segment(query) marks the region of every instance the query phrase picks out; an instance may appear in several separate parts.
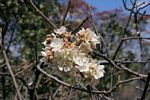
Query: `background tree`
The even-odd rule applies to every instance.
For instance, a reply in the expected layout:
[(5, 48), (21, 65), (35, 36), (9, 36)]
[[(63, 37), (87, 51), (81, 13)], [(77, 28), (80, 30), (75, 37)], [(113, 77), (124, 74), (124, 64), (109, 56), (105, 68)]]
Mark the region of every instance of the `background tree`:
[[(0, 36), (1, 40), (0, 45), (1, 50), (0, 57), (0, 96), (3, 100), (12, 99), (28, 99), (35, 100), (33, 99), (44, 100), (67, 99), (71, 100), (88, 99), (98, 100), (101, 99), (108, 100), (112, 99), (131, 100), (138, 98), (144, 100), (145, 96), (149, 98), (148, 92), (147, 92), (149, 81), (149, 42), (148, 31), (146, 27), (149, 23), (149, 15), (141, 11), (145, 8), (148, 7), (150, 3), (143, 3), (138, 4), (137, 0), (123, 0), (123, 5), (125, 9), (130, 13), (126, 16), (122, 10), (115, 9), (111, 11), (97, 12), (95, 8), (87, 4), (86, 1), (80, 0), (61, 0), (13, 0), (1, 0), (0, 7), (0, 30), (1, 34)], [(96, 32), (101, 38), (101, 44), (97, 46), (97, 50), (91, 54), (94, 58), (99, 59), (101, 63), (105, 65), (105, 76), (97, 81), (93, 80), (87, 80), (84, 78), (77, 78), (69, 73), (65, 73), (60, 71), (56, 71), (51, 68), (40, 63), (41, 53), (43, 47), (42, 43), (46, 37), (47, 34), (53, 33), (53, 30), (61, 27), (62, 26), (66, 26), (73, 34), (80, 30), (82, 27), (86, 28), (90, 28)], [(132, 4), (132, 8), (128, 8), (127, 2)], [(39, 65), (42, 69), (40, 70), (35, 66)], [(41, 70), (42, 70), (47, 71), (45, 75)], [(14, 75), (15, 81), (13, 78)], [(12, 74), (10, 73), (12, 70)]]

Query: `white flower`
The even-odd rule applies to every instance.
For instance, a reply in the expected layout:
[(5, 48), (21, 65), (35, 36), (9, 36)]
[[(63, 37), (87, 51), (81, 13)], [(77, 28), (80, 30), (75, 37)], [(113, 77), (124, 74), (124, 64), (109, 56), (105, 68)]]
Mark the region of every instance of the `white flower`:
[[(99, 42), (100, 44), (100, 37), (95, 34), (94, 32), (89, 29), (85, 29), (83, 28), (75, 36), (70, 33), (66, 31), (66, 27), (62, 26), (58, 29), (54, 30), (54, 32), (58, 35), (50, 34), (46, 35), (46, 38), (44, 42), (43, 43), (45, 47), (41, 53), (43, 57), (41, 60), (42, 61), (43, 61), (49, 65), (52, 66), (58, 70), (66, 72), (71, 71), (79, 71), (83, 73), (87, 78), (93, 78), (98, 79), (104, 76), (105, 71), (104, 70), (104, 65), (100, 65), (98, 61), (89, 56), (89, 51), (90, 53)], [(72, 38), (73, 37), (75, 38)]]
[(60, 64), (59, 60), (57, 64), (58, 64), (58, 69), (61, 71), (67, 72), (71, 70), (73, 67), (73, 63), (70, 61), (66, 59), (67, 60), (62, 60)]
[(80, 72), (83, 72), (88, 70), (88, 65), (87, 67), (89, 60), (89, 58), (84, 56), (86, 55), (82, 53), (78, 53), (80, 54), (78, 55), (77, 56), (73, 58), (74, 63), (76, 64), (76, 68), (78, 68)]
[(46, 65), (47, 61), (47, 53), (45, 51), (41, 51), (42, 56), (43, 56), (40, 60), (40, 61), (45, 63)]
[(77, 35), (78, 36), (80, 37), (81, 36), (87, 44), (91, 44), (91, 42), (93, 46), (94, 45), (95, 47), (95, 45), (100, 43), (100, 37), (98, 36), (92, 31), (88, 28), (85, 30), (83, 27), (82, 30), (79, 31)]
[(69, 71), (74, 67), (72, 59), (73, 59), (73, 55), (75, 54), (75, 50), (71, 49), (65, 49), (65, 48), (60, 51), (62, 52), (55, 52), (55, 56), (54, 54), (55, 58), (54, 56), (55, 60), (54, 58), (53, 63), (55, 63), (59, 70), (62, 71), (68, 72)]
[(45, 40), (42, 44), (44, 44), (45, 47), (47, 42)]
[(73, 60), (73, 56), (74, 57), (78, 55), (78, 50), (75, 48), (72, 48), (68, 49), (63, 49), (63, 54), (65, 58), (66, 56), (69, 60)]
[(83, 66), (81, 65), (84, 65), (85, 62), (87, 62), (87, 57), (85, 57), (85, 54), (81, 53), (80, 53), (75, 57), (73, 57), (73, 62), (74, 60), (75, 64)]
[(97, 66), (96, 67), (96, 71), (94, 75), (93, 75), (95, 79), (98, 79), (104, 76), (105, 71), (104, 70), (104, 65), (99, 65)]
[(91, 42), (95, 45), (100, 43), (99, 39), (101, 38), (94, 33), (94, 32), (89, 29), (86, 29), (86, 38), (85, 36), (86, 40), (84, 41), (89, 42)]
[(57, 38), (53, 38), (55, 39), (52, 39), (50, 46), (52, 47), (52, 51), (56, 52), (54, 51), (60, 51), (64, 45), (63, 39)]
[(82, 30), (81, 30), (76, 34), (77, 36), (82, 35), (86, 33), (86, 31), (83, 27)]
[(62, 26), (58, 29), (54, 30), (54, 32), (60, 35), (61, 34), (65, 32), (66, 32), (66, 27)]
[(47, 53), (43, 51), (41, 51), (42, 56), (46, 57), (47, 55)]
[(95, 77), (93, 78), (98, 79), (104, 76), (105, 71), (104, 70), (104, 65), (99, 65), (96, 60), (91, 60), (91, 62), (89, 62), (88, 66), (89, 70), (87, 71), (85, 71), (86, 77), (90, 77), (88, 78)]
[(81, 72), (84, 72), (89, 70), (88, 63), (83, 64), (85, 65), (78, 65), (74, 66)]
[(67, 72), (71, 70), (71, 68), (63, 65), (64, 66), (60, 65), (62, 66), (58, 66), (58, 69), (61, 71)]
[(81, 43), (79, 47), (79, 51), (86, 54), (90, 54), (88, 53), (92, 51), (91, 45), (90, 47), (90, 44), (85, 43)]

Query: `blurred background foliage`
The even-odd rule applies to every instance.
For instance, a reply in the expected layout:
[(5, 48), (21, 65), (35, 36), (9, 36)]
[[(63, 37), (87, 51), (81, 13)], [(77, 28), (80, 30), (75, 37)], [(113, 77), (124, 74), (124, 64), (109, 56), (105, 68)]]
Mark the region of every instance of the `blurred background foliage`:
[[(44, 41), (46, 34), (52, 33), (54, 29), (35, 11), (29, 2), (29, 0), (0, 0), (0, 30), (1, 34), (0, 37), (5, 39), (1, 40), (0, 47), (2, 49), (2, 42), (6, 51), (14, 73), (16, 77), (20, 77), (24, 79), (27, 84), (33, 79), (34, 65), (37, 53), (39, 59), (41, 55), (40, 52), (43, 46), (42, 43)], [(113, 11), (95, 12), (96, 8), (91, 6), (92, 13), (92, 17), (96, 26), (98, 30), (101, 34), (106, 44), (107, 48), (105, 48), (103, 43), (102, 43), (100, 52), (105, 55), (107, 55), (111, 60), (114, 55), (115, 50), (119, 44), (120, 39), (124, 31), (129, 15), (124, 13), (122, 10), (117, 9), (111, 10)], [(81, 91), (73, 90), (69, 88), (63, 86), (57, 83), (53, 80), (48, 78), (41, 75), (38, 80), (35, 93), (39, 100), (48, 100), (48, 98), (53, 98), (49, 96), (52, 95), (55, 97), (55, 100), (88, 100), (89, 94), (85, 93)], [(51, 68), (46, 68), (47, 72), (52, 74), (65, 81), (71, 84), (75, 84), (78, 80), (86, 86), (91, 85), (95, 86), (100, 90), (108, 90), (111, 86), (115, 85), (118, 80), (118, 78), (124, 80), (134, 76), (129, 73), (112, 69), (111, 65), (105, 65), (105, 70), (106, 72), (104, 77), (96, 82), (90, 82), (87, 80), (81, 79), (77, 79), (74, 77), (62, 72), (58, 72), (56, 73), (51, 70)], [(146, 61), (149, 57), (150, 54), (149, 49), (149, 41), (142, 41), (142, 43), (138, 40), (127, 40), (122, 46), (119, 52), (116, 57), (116, 60), (123, 61)], [(35, 4), (48, 18), (50, 20), (58, 27), (59, 27), (65, 13), (66, 7), (67, 9), (68, 0), (32, 0)], [(72, 0), (66, 19), (64, 26), (66, 26), (70, 32), (77, 28), (82, 22), (90, 13), (90, 11), (85, 0)], [(136, 81), (123, 85), (122, 85), (111, 94), (106, 95), (111, 96), (120, 100), (132, 100), (140, 96), (143, 91), (136, 89), (136, 87), (143, 88), (143, 84), (139, 81)], [(11, 77), (7, 76), (0, 75), (0, 99), (13, 100), (16, 96), (13, 84)], [(138, 16), (138, 23), (135, 23), (134, 14), (128, 27), (126, 37), (139, 37), (143, 34), (137, 34), (137, 32), (143, 32), (147, 31), (145, 27), (148, 23), (149, 17), (144, 17)], [(127, 63), (125, 65), (135, 71), (146, 74), (149, 70), (149, 63)], [(8, 69), (4, 64), (4, 60), (3, 55), (1, 50), (0, 53), (0, 73), (9, 73)], [(26, 100), (30, 97), (26, 88), (21, 81), (17, 80), (21, 92)], [(89, 19), (84, 23), (82, 27), (88, 27), (94, 30), (90, 16)]]

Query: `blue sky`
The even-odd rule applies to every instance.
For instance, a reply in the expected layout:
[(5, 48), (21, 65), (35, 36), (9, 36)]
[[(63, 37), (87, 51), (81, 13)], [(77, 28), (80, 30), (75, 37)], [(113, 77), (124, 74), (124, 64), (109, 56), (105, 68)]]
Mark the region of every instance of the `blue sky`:
[[(123, 5), (122, 0), (84, 0), (93, 6), (97, 8), (97, 11), (102, 11), (111, 10), (116, 8), (123, 9), (124, 11), (124, 9)], [(150, 13), (150, 6), (145, 9), (149, 15)], [(150, 0), (137, 0), (137, 2), (141, 2), (145, 1), (146, 2), (150, 2)], [(130, 5), (128, 1), (129, 6), (128, 4), (128, 7), (131, 7), (131, 3)], [(126, 0), (129, 1), (131, 0)]]
[(119, 8), (122, 7), (122, 0), (86, 0), (86, 2), (87, 2), (93, 6), (97, 8), (98, 11), (110, 10), (115, 8)]

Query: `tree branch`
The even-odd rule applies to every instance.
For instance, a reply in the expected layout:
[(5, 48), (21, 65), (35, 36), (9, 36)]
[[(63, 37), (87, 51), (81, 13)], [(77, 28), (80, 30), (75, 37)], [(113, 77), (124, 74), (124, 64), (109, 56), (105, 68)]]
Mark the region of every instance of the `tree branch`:
[(17, 92), (17, 93), (19, 100), (22, 100), (21, 94), (18, 88), (18, 86), (14, 75), (11, 68), (10, 64), (9, 64), (7, 56), (5, 50), (3, 48), (3, 52), (4, 58), (6, 62), (6, 64), (10, 73), (13, 80), (14, 85)]
[(65, 20), (68, 12), (71, 4), (71, 0), (69, 0), (67, 8), (64, 15), (62, 20), (60, 26), (64, 25)]
[(140, 100), (145, 100), (146, 93), (149, 85), (150, 77), (150, 73), (149, 71), (147, 79), (144, 90), (143, 89), (143, 93)]
[(78, 31), (83, 24), (88, 20), (88, 18), (87, 16), (77, 28), (74, 28), (76, 29), (71, 32), (73, 34)]
[[(123, 39), (127, 31), (127, 29), (129, 25), (133, 12), (136, 4), (136, 0), (134, 0), (134, 4), (133, 2), (132, 8), (128, 19), (125, 29), (124, 27), (124, 31), (122, 35), (122, 37)], [(123, 41), (121, 41), (118, 46), (117, 49), (116, 49), (112, 59), (114, 60), (116, 57), (122, 45)], [(125, 0), (123, 0), (123, 1), (124, 1)]]
[(29, 1), (32, 6), (36, 11), (37, 12), (40, 14), (43, 19), (45, 19), (45, 21), (49, 23), (53, 28), (57, 29), (57, 28), (54, 23), (47, 18), (36, 6), (33, 2), (34, 1), (30, 0)]

